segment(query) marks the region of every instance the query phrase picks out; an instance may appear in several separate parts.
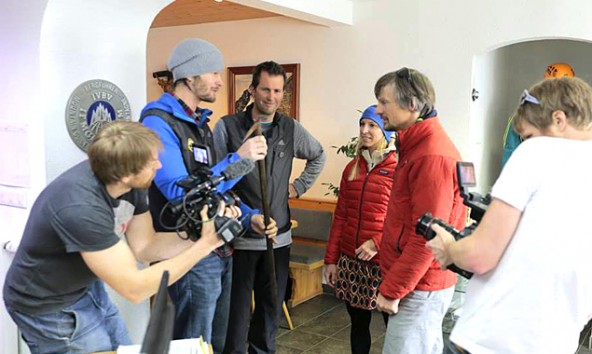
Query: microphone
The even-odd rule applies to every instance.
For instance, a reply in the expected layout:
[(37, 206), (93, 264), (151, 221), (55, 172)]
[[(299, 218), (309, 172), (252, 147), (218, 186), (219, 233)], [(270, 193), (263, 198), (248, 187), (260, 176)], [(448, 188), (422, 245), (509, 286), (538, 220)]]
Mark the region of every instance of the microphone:
[(255, 168), (255, 164), (253, 160), (249, 159), (241, 159), (231, 164), (221, 173), (225, 178), (225, 180), (229, 180), (244, 176), (251, 172)]
[[(221, 176), (212, 176), (207, 180), (190, 189), (184, 197), (188, 204), (191, 205), (201, 202), (203, 198), (193, 199), (195, 195), (205, 192), (207, 194), (211, 192), (213, 188), (220, 184), (221, 182), (238, 178), (246, 175), (252, 171), (255, 167), (254, 161), (250, 159), (241, 159), (227, 166), (225, 170), (221, 172)], [(168, 208), (173, 214), (177, 214), (186, 207), (185, 201), (178, 204), (171, 204)]]
[(250, 159), (241, 159), (226, 167), (225, 171), (222, 171), (220, 176), (213, 176), (208, 180), (198, 185), (189, 192), (193, 194), (202, 190), (206, 188), (209, 189), (214, 187), (221, 183), (222, 181), (226, 181), (238, 178), (246, 175), (254, 169), (255, 165), (254, 161)]

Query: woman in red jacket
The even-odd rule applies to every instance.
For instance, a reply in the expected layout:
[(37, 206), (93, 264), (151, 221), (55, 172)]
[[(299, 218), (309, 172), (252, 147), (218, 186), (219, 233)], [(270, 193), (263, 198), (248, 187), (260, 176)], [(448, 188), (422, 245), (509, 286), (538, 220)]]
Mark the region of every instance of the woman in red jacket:
[[(393, 180), (393, 175), (397, 158), (390, 132), (385, 131), (382, 118), (375, 113), (375, 106), (371, 106), (364, 111), (359, 121), (360, 130), (356, 157), (348, 164), (343, 172), (339, 191), (339, 195), (325, 257), (325, 278), (328, 284), (334, 287), (337, 297), (345, 302), (352, 324), (350, 337), (352, 354), (369, 353), (371, 342), (369, 326), (372, 318), (372, 310), (376, 308), (377, 290), (381, 280), (379, 261), (379, 254), (385, 216)], [(385, 316), (385, 324), (389, 317)]]

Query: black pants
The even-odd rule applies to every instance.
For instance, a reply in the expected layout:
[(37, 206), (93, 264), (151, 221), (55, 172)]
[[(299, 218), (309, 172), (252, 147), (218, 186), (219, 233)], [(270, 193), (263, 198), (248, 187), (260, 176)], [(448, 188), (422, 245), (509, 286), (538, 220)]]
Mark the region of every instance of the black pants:
[[(273, 309), (270, 291), (270, 283), (271, 279), (266, 258), (265, 251), (255, 251), (235, 250), (233, 257), (233, 271), (229, 322), (224, 354), (242, 354), (246, 352), (247, 340), (249, 353), (275, 353), (275, 339), (282, 311), (282, 306), (287, 284), (289, 269), (290, 246), (286, 246), (274, 250), (277, 287), (278, 292), (276, 296), (277, 308)], [(251, 317), (251, 306), (252, 292), (254, 292), (255, 302), (255, 310)]]
[[(345, 302), (351, 321), (350, 341), (352, 354), (368, 354), (370, 350), (371, 344), (370, 325), (373, 311), (361, 309), (353, 307), (347, 302)], [(382, 313), (385, 326), (388, 324), (388, 316), (386, 313)]]

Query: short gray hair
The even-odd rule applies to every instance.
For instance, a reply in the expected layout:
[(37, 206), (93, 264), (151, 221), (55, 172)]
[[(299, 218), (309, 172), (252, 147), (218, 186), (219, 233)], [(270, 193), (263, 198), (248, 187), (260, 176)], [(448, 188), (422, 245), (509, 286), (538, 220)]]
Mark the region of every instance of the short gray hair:
[(426, 76), (417, 70), (404, 67), (396, 71), (385, 74), (378, 80), (375, 86), (375, 96), (378, 98), (383, 88), (389, 85), (393, 88), (397, 104), (402, 107), (408, 108), (414, 105), (422, 118), (434, 109), (435, 105), (435, 92), (432, 84)]

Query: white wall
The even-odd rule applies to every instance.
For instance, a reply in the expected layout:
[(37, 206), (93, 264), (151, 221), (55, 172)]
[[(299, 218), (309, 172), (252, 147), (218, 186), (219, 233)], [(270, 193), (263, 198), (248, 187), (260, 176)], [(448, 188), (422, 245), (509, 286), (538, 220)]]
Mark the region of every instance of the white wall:
[(67, 132), (65, 122), (66, 103), (73, 90), (82, 82), (93, 79), (103, 79), (113, 82), (125, 93), (134, 112), (145, 104), (146, 80), (145, 62), (146, 54), (146, 34), (156, 14), (172, 0), (145, 1), (137, 0), (117, 1), (113, 0), (101, 1), (52, 0), (48, 4), (43, 25), (42, 40), (42, 85), (45, 107), (43, 113), (46, 124), (45, 136), (47, 140), (46, 151), (48, 180), (52, 179), (76, 162), (85, 159), (85, 154), (74, 145)]
[[(98, 2), (69, 0), (51, 0), (48, 4), (44, 19), (41, 40), (41, 71), (44, 109), (42, 118), (46, 123), (45, 136), (47, 140), (46, 149), (47, 175), (49, 181), (77, 162), (86, 158), (85, 154), (74, 145), (67, 132), (65, 122), (65, 112), (67, 100), (74, 89), (82, 82), (93, 79), (102, 79), (110, 81), (117, 85), (127, 97), (134, 112), (139, 109), (146, 103), (146, 69), (145, 65), (146, 51), (146, 34), (156, 14), (173, 0), (161, 0), (148, 2), (141, 0), (130, 0), (126, 1), (108, 0)], [(143, 337), (149, 315), (148, 303), (134, 305), (117, 296), (112, 296), (120, 309), (127, 324), (133, 341), (139, 343)]]
[[(19, 1), (0, 1), (0, 79), (0, 105), (2, 109), (0, 120), (9, 120), (24, 123), (29, 126), (29, 140), (28, 144), (32, 147), (40, 145), (40, 150), (30, 156), (30, 168), (33, 172), (30, 181), (30, 187), (25, 190), (29, 201), (33, 200), (45, 183), (43, 148), (43, 121), (37, 118), (38, 110), (42, 109), (40, 98), (39, 42), (41, 30), (41, 23), (47, 0)], [(0, 242), (18, 238), (24, 227), (29, 210), (4, 206), (0, 206)], [(0, 353), (15, 353), (18, 346), (17, 330), (5, 309), (3, 302), (0, 298)], [(4, 283), (5, 275), (12, 260), (12, 255), (0, 249), (0, 285)], [(14, 152), (4, 149), (0, 153), (8, 156)], [(8, 169), (13, 166), (0, 166), (1, 169)]]
[[(120, 87), (129, 99), (132, 108), (144, 106), (146, 99), (145, 61), (146, 55), (146, 34), (156, 14), (172, 0), (155, 0), (148, 2), (140, 0), (106, 0), (98, 2), (67, 0), (5, 0), (0, 3), (0, 83), (3, 93), (0, 99), (2, 110), (1, 118), (29, 123), (29, 140), (31, 168), (31, 184), (28, 190), (29, 205), (27, 210), (0, 206), (0, 239), (20, 239), (32, 202), (45, 185), (46, 179), (50, 181), (62, 172), (84, 158), (84, 154), (71, 141), (65, 128), (65, 111), (67, 99), (72, 91), (78, 84), (90, 79), (99, 78), (111, 81)], [(0, 353), (17, 353), (16, 329), (1, 303), (0, 310)], [(145, 304), (142, 310), (135, 313), (128, 313), (128, 325), (133, 338), (137, 341), (143, 336), (148, 312)], [(12, 257), (0, 250), (0, 281), (3, 285), (6, 272)], [(12, 151), (1, 151), (3, 155)]]
[[(557, 38), (592, 40), (592, 27), (588, 24), (592, 9), (588, 0), (571, 0), (570, 11), (556, 11), (556, 1), (547, 0), (449, 1), (429, 0), (404, 2), (387, 0), (361, 1), (354, 4), (354, 25), (329, 28), (284, 18), (277, 18), (150, 30), (149, 56), (146, 69), (146, 33), (157, 12), (172, 0), (104, 0), (99, 2), (68, 0), (3, 0), (0, 4), (0, 83), (3, 93), (0, 99), (3, 109), (0, 118), (30, 122), (30, 138), (32, 177), (29, 195), (31, 201), (48, 181), (84, 157), (66, 133), (64, 113), (67, 97), (80, 82), (95, 78), (107, 79), (118, 85), (126, 93), (136, 117), (146, 101), (146, 91), (154, 100), (159, 90), (150, 75), (153, 71), (163, 69), (171, 49), (182, 38), (194, 36), (205, 38), (218, 45), (225, 55), (227, 66), (252, 65), (270, 58), (283, 63), (298, 62), (302, 64), (301, 101), (301, 122), (329, 149), (329, 162), (319, 181), (337, 182), (346, 159), (333, 153), (329, 146), (340, 145), (357, 132), (357, 111), (374, 102), (372, 88), (378, 76), (404, 65), (412, 66), (426, 73), (433, 80), (438, 96), (438, 106), (445, 126), (465, 156), (478, 147), (469, 135), (473, 59), (501, 46), (534, 39)], [(0, 206), (1, 237), (20, 237), (28, 211)], [(0, 345), (4, 353), (15, 353), (15, 331), (2, 307), (0, 311)], [(214, 107), (218, 116), (226, 113), (225, 93), (221, 92), (219, 101)], [(0, 254), (0, 282), (10, 260), (6, 254)], [(318, 183), (308, 195), (321, 198), (326, 190)], [(570, 59), (578, 72), (580, 63)], [(583, 56), (580, 65), (587, 65)]]
[(489, 176), (495, 173), (492, 169), (498, 172), (501, 159), (501, 142), (506, 120), (502, 117), (506, 116), (506, 112), (500, 113), (500, 110), (507, 110), (505, 105), (500, 104), (501, 97), (506, 89), (508, 74), (505, 65), (504, 57), (499, 49), (485, 54), (476, 56), (473, 65), (473, 86), (478, 92), (478, 99), (471, 103), (471, 115), (469, 133), (471, 145), (476, 147), (463, 157), (468, 161), (473, 162), (478, 173), (477, 184), (477, 189), (483, 193), (487, 193), (492, 185)]
[[(389, 69), (376, 67), (386, 62), (372, 56), (363, 43), (366, 39), (353, 27), (328, 28), (285, 18), (275, 18), (267, 20), (252, 20), (167, 28), (152, 29), (149, 34), (147, 71), (151, 72), (164, 69), (170, 52), (177, 42), (188, 37), (201, 37), (217, 45), (224, 55), (226, 66), (243, 66), (254, 65), (262, 61), (272, 59), (280, 63), (301, 63), (300, 102), (300, 121), (325, 147), (328, 153), (329, 161), (319, 180), (337, 182), (347, 161), (342, 155), (337, 156), (329, 146), (345, 143), (348, 138), (357, 134), (358, 111), (375, 102), (372, 88), (377, 77)], [(218, 101), (209, 107), (214, 110), (214, 119), (227, 114), (227, 94), (226, 85), (218, 94)], [(149, 78), (149, 99), (157, 98), (161, 91), (153, 79)], [(326, 189), (318, 182), (306, 196), (323, 197)], [(361, 68), (359, 63), (368, 62), (367, 67)], [(295, 170), (300, 171), (301, 164), (295, 164)]]
[[(347, 159), (341, 155), (337, 156), (329, 146), (343, 144), (349, 137), (357, 134), (357, 110), (375, 102), (372, 86), (382, 74), (404, 66), (414, 67), (428, 75), (434, 83), (437, 94), (437, 107), (445, 127), (465, 157), (474, 156), (476, 150), (484, 148), (491, 152), (495, 148), (483, 145), (486, 141), (472, 140), (469, 131), (474, 58), (499, 47), (526, 40), (549, 38), (571, 38), (592, 39), (592, 28), (586, 20), (592, 13), (592, 7), (587, 0), (570, 1), (570, 13), (553, 11), (555, 2), (548, 0), (511, 1), (503, 0), (494, 2), (462, 0), (445, 2), (434, 0), (411, 2), (397, 2), (386, 0), (354, 2), (354, 25), (329, 28), (286, 18), (274, 18), (155, 29), (150, 30), (148, 45), (148, 71), (164, 70), (170, 51), (179, 40), (189, 37), (201, 37), (214, 43), (223, 51), (227, 66), (253, 65), (264, 60), (272, 59), (281, 63), (300, 62), (302, 71), (301, 76), (300, 117), (305, 127), (318, 138), (328, 151), (329, 161), (319, 180), (337, 183)], [(226, 93), (224, 89), (218, 95), (218, 102), (213, 106), (215, 119), (227, 113)], [(148, 77), (149, 99), (156, 99), (160, 92), (154, 80)], [(325, 187), (317, 183), (306, 196), (312, 197), (324, 197)], [(494, 172), (488, 170), (483, 172), (489, 176)], [(536, 6), (536, 17), (532, 12)], [(505, 114), (498, 119), (505, 120)]]

